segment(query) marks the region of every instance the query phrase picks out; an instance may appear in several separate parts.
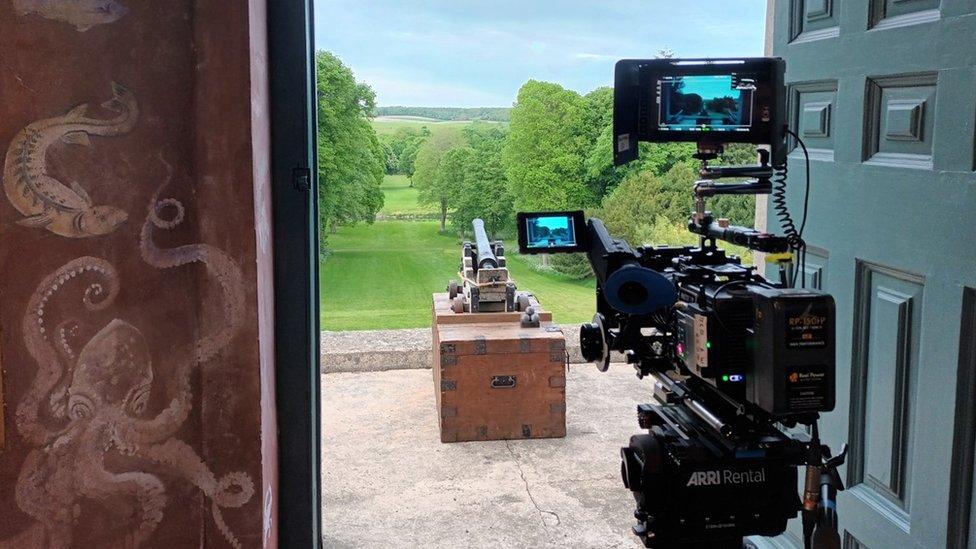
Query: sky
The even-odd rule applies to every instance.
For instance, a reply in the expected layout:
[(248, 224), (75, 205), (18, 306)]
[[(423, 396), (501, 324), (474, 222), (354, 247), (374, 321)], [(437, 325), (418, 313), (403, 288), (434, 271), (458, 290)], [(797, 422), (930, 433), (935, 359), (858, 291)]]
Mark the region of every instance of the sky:
[(680, 92), (687, 94), (697, 94), (706, 100), (722, 97), (732, 96), (732, 80), (730, 76), (693, 76), (684, 78), (685, 87)]
[(529, 79), (555, 82), (581, 93), (612, 83), (613, 65), (620, 58), (652, 58), (661, 48), (670, 48), (679, 57), (734, 57), (763, 55), (766, 0), (631, 0), (627, 3), (595, 0), (314, 0), (316, 49), (332, 51), (353, 70), (358, 80), (368, 84), (376, 91), (378, 105), (475, 107), (512, 105), (520, 86)]

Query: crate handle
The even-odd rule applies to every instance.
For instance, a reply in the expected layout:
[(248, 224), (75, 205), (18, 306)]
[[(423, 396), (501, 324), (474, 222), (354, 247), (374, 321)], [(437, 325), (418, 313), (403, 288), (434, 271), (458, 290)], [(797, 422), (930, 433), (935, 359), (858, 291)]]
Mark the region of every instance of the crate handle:
[(491, 388), (496, 389), (501, 389), (516, 388), (516, 376), (492, 376), (491, 381)]

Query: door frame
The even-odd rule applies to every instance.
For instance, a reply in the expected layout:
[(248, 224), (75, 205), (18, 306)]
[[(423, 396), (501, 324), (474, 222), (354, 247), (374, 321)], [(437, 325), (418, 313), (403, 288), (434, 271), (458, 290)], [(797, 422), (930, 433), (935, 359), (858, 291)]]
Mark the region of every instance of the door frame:
[(320, 414), (317, 187), (315, 74), (312, 0), (267, 1), (270, 101), (272, 200), (274, 261), (276, 400), (278, 439), (278, 547), (320, 547), (322, 543), (321, 521), (320, 466), (321, 455)]

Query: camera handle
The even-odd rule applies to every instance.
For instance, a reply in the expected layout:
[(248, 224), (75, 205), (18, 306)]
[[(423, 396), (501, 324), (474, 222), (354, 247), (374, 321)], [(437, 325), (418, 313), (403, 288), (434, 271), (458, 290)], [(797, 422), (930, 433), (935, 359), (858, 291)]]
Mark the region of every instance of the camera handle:
[(843, 445), (839, 454), (833, 457), (828, 446), (820, 444), (818, 429), (815, 421), (812, 426), (813, 435), (809, 445), (802, 514), (803, 536), (805, 549), (840, 549), (841, 543), (839, 530), (836, 498), (838, 492), (844, 490), (844, 485), (837, 468), (844, 464), (848, 450), (847, 444)]

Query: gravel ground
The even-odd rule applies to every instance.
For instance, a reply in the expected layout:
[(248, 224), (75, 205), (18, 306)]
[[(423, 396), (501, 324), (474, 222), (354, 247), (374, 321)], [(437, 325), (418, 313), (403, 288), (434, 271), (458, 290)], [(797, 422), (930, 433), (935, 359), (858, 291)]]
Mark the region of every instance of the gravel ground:
[(641, 546), (630, 532), (634, 501), (619, 479), (619, 448), (637, 431), (635, 405), (648, 396), (649, 385), (638, 381), (629, 365), (616, 365), (603, 375), (590, 365), (571, 366), (567, 376), (567, 434), (566, 438), (442, 444), (439, 440), (431, 371), (419, 370), (329, 374), (323, 376), (324, 545), (331, 548), (388, 547), (458, 548), (463, 547), (507, 548), (518, 547), (632, 548)]

